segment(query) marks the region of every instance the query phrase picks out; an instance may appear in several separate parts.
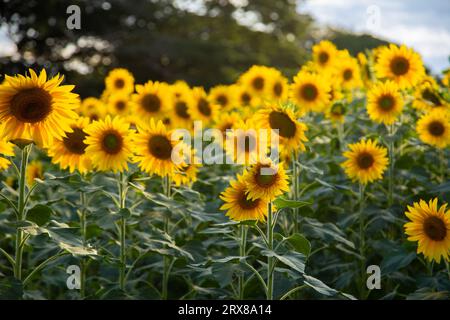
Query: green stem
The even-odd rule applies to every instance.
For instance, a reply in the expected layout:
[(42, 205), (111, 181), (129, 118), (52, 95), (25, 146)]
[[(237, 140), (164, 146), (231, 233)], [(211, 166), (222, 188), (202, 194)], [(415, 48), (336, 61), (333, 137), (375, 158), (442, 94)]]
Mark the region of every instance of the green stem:
[[(32, 146), (33, 145), (29, 144), (22, 149), (22, 156), (20, 168), (19, 184), (18, 207), (17, 205), (18, 215), (18, 222), (24, 221), (26, 217), (25, 210), (25, 205), (26, 177), (26, 173), (28, 161)], [(22, 280), (22, 260), (24, 245), (22, 245), (23, 234), (23, 230), (18, 226), (16, 233), (16, 241), (15, 258), (14, 275), (17, 280)]]
[(393, 200), (394, 178), (394, 165), (395, 161), (394, 156), (394, 126), (393, 124), (388, 126), (388, 134), (389, 140), (388, 144), (389, 164), (389, 169), (388, 176), (389, 174), (388, 187), (388, 205), (390, 208), (393, 204)]
[[(268, 300), (272, 300), (273, 298), (273, 293), (274, 281), (273, 277), (274, 269), (273, 271), (274, 262), (273, 257), (268, 257), (267, 272), (267, 284), (266, 299)], [(269, 250), (273, 250), (273, 234), (272, 211), (272, 204), (270, 200), (268, 204), (267, 227), (267, 232), (268, 248)]]
[[(298, 177), (297, 158), (294, 152), (293, 154), (292, 152), (293, 175), (293, 200), (297, 201), (299, 197), (299, 182)], [(298, 232), (298, 226), (299, 210), (298, 208), (294, 208), (294, 221), (293, 234), (294, 234)]]
[[(247, 233), (247, 229), (245, 225), (240, 226), (240, 237), (241, 235), (240, 244), (240, 257), (242, 258), (246, 256), (246, 245)], [(245, 272), (241, 271), (239, 277), (239, 300), (243, 300), (244, 298), (245, 284), (245, 278), (244, 273)]]
[(288, 298), (288, 297), (294, 293), (295, 293), (304, 288), (308, 286), (306, 285), (303, 285), (296, 287), (292, 289), (285, 294), (280, 298), (280, 300), (284, 300)]
[[(164, 255), (163, 260), (163, 275), (162, 286), (161, 297), (164, 301), (168, 299), (168, 285), (169, 277), (171, 266), (171, 257)], [(171, 197), (171, 180), (169, 176), (165, 176), (163, 181), (164, 185), (163, 185), (166, 196), (169, 198)], [(164, 218), (164, 230), (168, 235), (169, 231), (169, 217), (167, 214)]]
[(365, 280), (364, 282), (365, 276), (365, 253), (364, 220), (364, 199), (365, 185), (360, 183), (359, 186), (359, 200), (358, 198), (359, 204), (359, 250), (361, 265), (360, 264), (361, 278), (361, 297), (364, 297), (365, 285)]
[[(125, 284), (126, 262), (126, 218), (122, 216), (120, 223), (120, 259), (119, 282), (119, 286), (121, 290), (125, 290)], [(122, 171), (119, 175), (119, 179), (118, 183), (119, 189), (119, 202), (120, 206), (119, 209), (124, 209), (126, 206), (126, 198), (124, 180)]]
[[(87, 243), (86, 233), (87, 229), (86, 212), (86, 196), (85, 194), (82, 190), (80, 193), (80, 201), (81, 205), (80, 216), (80, 227), (82, 239), (83, 247), (86, 247)], [(85, 295), (85, 287), (86, 271), (87, 263), (86, 265), (86, 260), (83, 256), (81, 259), (81, 264), (80, 287), (80, 295), (81, 299), (84, 299)]]

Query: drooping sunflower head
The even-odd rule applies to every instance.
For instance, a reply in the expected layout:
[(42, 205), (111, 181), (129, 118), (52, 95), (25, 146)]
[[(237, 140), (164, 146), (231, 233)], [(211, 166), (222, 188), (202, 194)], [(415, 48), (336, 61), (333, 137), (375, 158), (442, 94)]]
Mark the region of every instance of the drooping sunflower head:
[(133, 92), (134, 88), (134, 78), (132, 74), (126, 69), (122, 68), (117, 68), (110, 71), (105, 79), (105, 84), (107, 92), (112, 93), (121, 92), (129, 94)]
[[(2, 156), (14, 156), (14, 145), (3, 138), (1, 138), (0, 141), (0, 170), (5, 170), (9, 167), (10, 163), (11, 162), (7, 159)], [(0, 130), (3, 130), (1, 124), (0, 126)]]
[(255, 117), (255, 122), (259, 128), (270, 130), (268, 131), (275, 130), (274, 134), (278, 134), (280, 146), (280, 151), (288, 153), (301, 151), (305, 150), (304, 142), (308, 141), (305, 134), (307, 127), (304, 123), (299, 122), (293, 111), (289, 108), (274, 104), (269, 104), (258, 112)]
[(267, 93), (268, 84), (271, 73), (270, 69), (264, 66), (254, 65), (248, 70), (242, 74), (238, 81), (239, 84), (247, 88), (256, 95), (260, 97), (265, 96)]
[(33, 160), (27, 165), (26, 176), (27, 183), (30, 188), (35, 182), (35, 179), (40, 179), (41, 181), (44, 177), (44, 173), (43, 166), (42, 162), (41, 162), (37, 160)]
[(237, 175), (237, 180), (232, 180), (229, 187), (219, 196), (225, 203), (221, 206), (220, 210), (227, 210), (226, 215), (235, 221), (244, 221), (248, 220), (265, 221), (267, 213), (268, 202), (266, 199), (260, 198), (250, 199), (248, 196), (248, 186), (241, 175)]
[(325, 70), (333, 68), (336, 60), (337, 49), (333, 43), (329, 41), (324, 40), (313, 46), (312, 50), (313, 52), (313, 60), (317, 66), (321, 69), (325, 69)]
[(64, 132), (70, 131), (70, 122), (77, 117), (77, 113), (73, 111), (79, 106), (80, 102), (77, 94), (72, 93), (74, 86), (68, 85), (60, 85), (64, 78), (58, 75), (48, 80), (45, 69), (42, 70), (39, 76), (30, 68), (29, 75), (6, 76), (4, 81), (0, 86), (0, 122), (4, 124), (3, 136), (6, 136), (9, 140), (18, 139), (24, 139), (31, 140), (41, 146), (47, 146), (56, 138), (64, 137)]
[(327, 118), (334, 122), (344, 122), (345, 118), (345, 115), (347, 111), (347, 106), (342, 102), (338, 101), (338, 102), (333, 103), (327, 111), (326, 114)]
[(108, 105), (107, 103), (108, 113), (113, 116), (118, 115), (124, 117), (128, 116), (130, 112), (130, 96), (128, 93), (122, 92), (118, 92), (110, 95), (108, 99)]
[(87, 135), (84, 142), (87, 146), (85, 149), (86, 156), (91, 159), (92, 163), (98, 170), (105, 171), (121, 172), (128, 169), (128, 162), (132, 154), (132, 141), (133, 131), (129, 128), (129, 124), (125, 119), (118, 116), (112, 118), (108, 115), (105, 119), (93, 122), (83, 130)]
[(422, 115), (417, 123), (416, 130), (418, 134), (420, 139), (425, 143), (429, 144), (438, 148), (444, 148), (450, 145), (450, 112), (443, 110), (439, 109), (435, 109), (426, 114)]
[(190, 109), (188, 111), (192, 116), (193, 120), (199, 120), (204, 121), (207, 126), (216, 116), (218, 110), (218, 106), (210, 102), (205, 91), (202, 87), (195, 87), (192, 91), (193, 103), (189, 105)]
[(363, 185), (376, 180), (381, 179), (389, 161), (387, 157), (387, 149), (379, 145), (375, 142), (371, 140), (361, 140), (360, 142), (348, 145), (349, 151), (344, 152), (344, 156), (347, 160), (342, 163), (342, 165), (348, 177), (353, 181), (358, 181)]
[(401, 89), (413, 87), (420, 81), (425, 74), (425, 70), (420, 56), (411, 49), (403, 45), (399, 47), (390, 43), (389, 47), (385, 47), (379, 51), (378, 58), (374, 67), (378, 78), (386, 78), (395, 81)]
[(418, 246), (417, 253), (421, 253), (430, 261), (434, 260), (440, 264), (441, 258), (445, 261), (449, 261), (450, 251), (450, 211), (446, 209), (447, 203), (438, 208), (438, 199), (436, 198), (428, 202), (421, 200), (418, 202), (414, 202), (413, 206), (408, 206), (408, 210), (404, 213), (410, 219), (404, 226), (409, 241), (418, 241)]
[(91, 122), (96, 121), (102, 119), (106, 116), (106, 112), (107, 112), (105, 104), (100, 100), (96, 98), (92, 97), (88, 97), (88, 98), (83, 99), (80, 110), (81, 115), (89, 118)]
[(186, 165), (185, 156), (190, 155), (189, 150), (182, 142), (172, 137), (172, 132), (167, 131), (162, 121), (155, 122), (152, 118), (150, 123), (145, 126), (138, 127), (138, 132), (134, 138), (135, 150), (136, 155), (133, 158), (135, 162), (138, 162), (139, 167), (144, 171), (150, 174), (155, 174), (163, 177), (168, 176), (173, 177), (177, 169), (180, 170)]
[(223, 111), (229, 111), (235, 104), (235, 98), (232, 86), (219, 85), (210, 89), (208, 96), (209, 99), (212, 104), (220, 106), (220, 110)]
[(329, 93), (330, 91), (330, 86), (327, 77), (300, 71), (294, 78), (294, 82), (290, 86), (290, 96), (293, 102), (296, 103), (302, 113), (306, 113), (310, 111), (318, 112), (322, 112), (329, 103), (330, 99)]
[(434, 109), (441, 109), (445, 110), (446, 109), (450, 111), (450, 104), (443, 99), (441, 97), (439, 93), (439, 87), (434, 83), (426, 81), (417, 86), (414, 95), (414, 100), (412, 105), (417, 109), (425, 111), (430, 111)]
[(62, 169), (68, 168), (71, 173), (77, 170), (82, 174), (86, 173), (91, 169), (92, 163), (90, 158), (86, 156), (86, 152), (87, 144), (84, 142), (88, 134), (84, 130), (89, 124), (90, 120), (86, 117), (79, 117), (71, 126), (72, 132), (67, 133), (65, 137), (60, 140), (55, 140), (48, 150), (48, 155), (52, 158), (52, 162), (59, 165)]
[(396, 83), (392, 81), (383, 82), (378, 82), (367, 92), (367, 112), (372, 120), (379, 123), (383, 123), (388, 125), (394, 123), (395, 121), (402, 111), (404, 103), (398, 87)]
[(271, 201), (285, 192), (289, 191), (288, 178), (282, 163), (278, 164), (273, 163), (270, 158), (266, 158), (249, 167), (251, 168), (244, 173), (244, 180), (248, 186), (248, 197), (251, 199), (263, 198)]
[(167, 115), (172, 103), (172, 97), (168, 84), (157, 82), (149, 81), (143, 85), (136, 85), (136, 93), (132, 95), (132, 109), (134, 115), (144, 122), (149, 122), (151, 118), (161, 119)]

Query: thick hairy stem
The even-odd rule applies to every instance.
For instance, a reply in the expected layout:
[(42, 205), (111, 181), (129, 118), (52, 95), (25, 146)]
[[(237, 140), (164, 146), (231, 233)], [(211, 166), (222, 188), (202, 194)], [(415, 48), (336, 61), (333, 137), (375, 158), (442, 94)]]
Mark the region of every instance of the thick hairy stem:
[[(240, 244), (240, 257), (245, 257), (246, 255), (246, 248), (247, 230), (246, 226), (242, 225), (240, 228), (240, 237), (241, 235)], [(244, 273), (242, 271), (239, 276), (239, 300), (243, 300), (244, 299), (245, 281)]]
[[(267, 272), (267, 282), (266, 299), (268, 300), (272, 300), (273, 298), (273, 293), (274, 281), (273, 277), (274, 269), (273, 271), (274, 261), (274, 257), (268, 257)], [(273, 250), (273, 223), (272, 218), (273, 220), (272, 209), (272, 204), (270, 201), (268, 205), (267, 224), (267, 232), (268, 248), (269, 250)]]
[(365, 281), (364, 281), (366, 273), (365, 266), (365, 252), (364, 221), (365, 223), (364, 214), (364, 197), (365, 187), (362, 183), (359, 186), (359, 243), (359, 251), (361, 262), (360, 268), (361, 270), (361, 297), (364, 298), (365, 286)]
[[(171, 258), (166, 255), (163, 258), (163, 271), (162, 290), (161, 297), (164, 301), (168, 299), (168, 287), (169, 277), (171, 265)], [(164, 185), (164, 190), (167, 197), (171, 197), (171, 180), (169, 176), (166, 176), (163, 181)], [(169, 217), (167, 214), (164, 218), (164, 230), (168, 235), (169, 231)]]
[[(126, 218), (122, 217), (120, 221), (120, 260), (119, 281), (119, 285), (122, 290), (126, 289), (125, 288), (126, 261)], [(126, 199), (125, 188), (124, 184), (123, 173), (119, 173), (119, 179), (118, 183), (119, 187), (119, 199), (120, 209), (124, 209), (126, 206)]]

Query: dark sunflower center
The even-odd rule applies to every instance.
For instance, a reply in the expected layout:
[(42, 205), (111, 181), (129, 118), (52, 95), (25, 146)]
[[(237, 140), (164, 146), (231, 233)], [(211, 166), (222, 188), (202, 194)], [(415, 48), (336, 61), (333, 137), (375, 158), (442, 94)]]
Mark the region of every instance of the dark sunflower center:
[(334, 104), (331, 109), (331, 113), (334, 115), (341, 115), (345, 113), (345, 109), (343, 104), (339, 103), (335, 104)]
[(163, 124), (168, 125), (172, 124), (171, 123), (171, 122), (170, 118), (164, 118), (163, 120)]
[(31, 89), (26, 89), (19, 92), (13, 97), (10, 103), (10, 111), (13, 116), (22, 122), (30, 123), (34, 123), (42, 121), (51, 113), (52, 109), (52, 98), (49, 93), (44, 90), (40, 88), (29, 88)]
[(302, 86), (300, 90), (300, 94), (303, 99), (307, 101), (313, 101), (317, 98), (318, 94), (318, 91), (315, 85), (311, 84), (306, 84)]
[(343, 77), (345, 81), (348, 81), (352, 79), (353, 75), (353, 71), (350, 69), (346, 69), (343, 73)]
[(156, 135), (151, 137), (148, 143), (148, 147), (151, 154), (155, 157), (162, 160), (166, 160), (171, 158), (172, 150), (172, 146), (171, 142), (167, 137), (160, 135)]
[(157, 112), (160, 110), (161, 106), (161, 102), (160, 98), (156, 95), (152, 94), (148, 94), (144, 95), (141, 101), (141, 104), (144, 109), (148, 112), (152, 113)]
[(199, 112), (206, 116), (210, 116), (211, 114), (211, 109), (207, 100), (203, 98), (201, 98), (198, 102), (198, 108)]
[(224, 95), (218, 95), (216, 99), (217, 103), (221, 105), (222, 107), (227, 105), (228, 103), (228, 98)]
[(378, 106), (384, 111), (389, 111), (393, 109), (395, 104), (394, 98), (390, 95), (384, 95), (380, 97), (378, 101)]
[(92, 121), (96, 121), (99, 120), (99, 116), (96, 114), (91, 114), (90, 117), (91, 122)]
[(241, 100), (243, 105), (249, 105), (250, 101), (251, 101), (251, 97), (248, 93), (244, 92), (241, 96)]
[(189, 119), (190, 117), (188, 110), (187, 104), (183, 101), (178, 101), (175, 105), (175, 111), (179, 117), (186, 119)]
[(323, 65), (324, 64), (326, 64), (329, 59), (329, 54), (326, 52), (320, 52), (319, 57), (318, 55), (319, 61), (319, 63)]
[(116, 103), (116, 109), (119, 111), (123, 111), (125, 108), (126, 107), (126, 103), (123, 101), (119, 101), (117, 102)]
[[(255, 177), (256, 182), (260, 187), (267, 188), (271, 186), (276, 182), (277, 178), (277, 173), (273, 169), (268, 166), (260, 166), (262, 167), (257, 170), (257, 173)], [(268, 174), (261, 174), (261, 172), (263, 168)]]
[(283, 91), (283, 87), (281, 83), (277, 82), (273, 87), (273, 91), (276, 97), (280, 97), (282, 95)]
[(122, 149), (123, 143), (123, 139), (119, 133), (115, 131), (107, 131), (103, 136), (102, 143), (102, 147), (105, 152), (113, 155), (119, 153)]
[(246, 192), (242, 192), (242, 193), (239, 198), (238, 202), (240, 207), (247, 210), (253, 209), (257, 207), (260, 201), (260, 199), (258, 199), (252, 200), (247, 198), (247, 196)]
[(125, 81), (122, 79), (116, 79), (114, 83), (115, 87), (119, 89), (122, 89), (125, 85)]
[(430, 123), (429, 122), (428, 129), (429, 133), (434, 136), (438, 137), (443, 135), (445, 131), (445, 128), (442, 122), (438, 121), (434, 121)]
[(73, 128), (73, 132), (69, 133), (67, 133), (65, 138), (63, 138), (63, 143), (66, 148), (72, 153), (81, 155), (85, 153), (85, 150), (87, 146), (84, 142), (85, 139), (87, 135), (81, 128)]
[(402, 57), (396, 57), (391, 61), (390, 65), (391, 71), (395, 74), (393, 75), (400, 76), (405, 75), (409, 70), (410, 64), (409, 66), (409, 62), (406, 58)]
[(373, 164), (374, 163), (374, 159), (372, 155), (368, 153), (361, 153), (357, 158), (357, 163), (359, 168), (362, 169), (366, 169), (370, 168)]
[(295, 136), (296, 132), (296, 126), (294, 122), (292, 121), (288, 115), (282, 112), (276, 111), (272, 111), (269, 116), (269, 122), (271, 129), (278, 129), (279, 131), (279, 135), (286, 138), (291, 138)]
[(430, 90), (429, 89), (425, 89), (422, 93), (422, 95), (423, 99), (427, 100), (435, 106), (442, 106), (442, 105), (441, 101), (437, 95)]
[(253, 79), (252, 84), (253, 88), (259, 91), (263, 89), (264, 87), (264, 78), (263, 78), (259, 76)]
[(425, 234), (430, 238), (435, 241), (441, 241), (446, 238), (447, 232), (447, 231), (445, 223), (439, 218), (435, 216), (432, 216), (425, 219), (423, 226)]

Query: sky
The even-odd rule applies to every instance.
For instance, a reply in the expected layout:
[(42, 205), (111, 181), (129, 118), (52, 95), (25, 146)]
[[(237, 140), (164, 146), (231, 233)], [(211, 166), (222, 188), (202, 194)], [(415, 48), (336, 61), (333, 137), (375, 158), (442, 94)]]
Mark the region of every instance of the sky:
[(331, 27), (338, 27), (360, 33), (368, 33), (383, 39), (407, 45), (413, 48), (422, 55), (426, 65), (436, 74), (450, 66), (449, 60), (450, 52), (450, 1), (446, 0), (330, 0), (310, 0), (299, 4), (298, 11), (311, 14), (320, 25), (327, 25)]
[[(383, 39), (405, 44), (413, 48), (421, 54), (426, 64), (435, 73), (439, 73), (450, 66), (448, 58), (450, 54), (450, 0), (319, 0), (299, 1), (298, 11), (302, 13), (309, 13), (315, 18), (319, 25), (342, 28), (351, 31), (361, 33), (368, 33)], [(5, 28), (0, 26), (0, 56), (11, 55), (15, 50), (15, 45), (6, 35)], [(198, 1), (190, 0), (191, 4)]]

